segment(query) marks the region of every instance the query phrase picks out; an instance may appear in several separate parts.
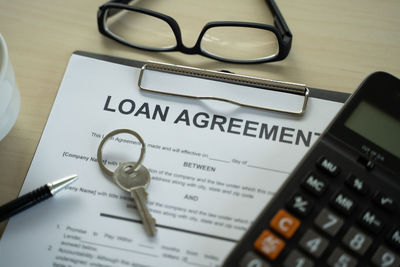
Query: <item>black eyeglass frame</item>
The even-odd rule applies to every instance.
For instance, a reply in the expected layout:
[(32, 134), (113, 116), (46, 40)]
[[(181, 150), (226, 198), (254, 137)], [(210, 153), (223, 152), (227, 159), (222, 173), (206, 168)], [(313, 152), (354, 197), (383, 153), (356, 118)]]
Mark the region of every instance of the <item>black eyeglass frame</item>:
[[(98, 28), (100, 33), (111, 39), (128, 46), (149, 51), (162, 52), (177, 51), (186, 54), (199, 54), (214, 59), (225, 62), (247, 64), (279, 61), (286, 58), (291, 48), (292, 39), (292, 35), (281, 13), (274, 0), (266, 0), (267, 3), (273, 15), (275, 27), (267, 24), (249, 22), (227, 21), (220, 21), (210, 22), (205, 25), (199, 35), (198, 39), (193, 47), (188, 47), (183, 44), (180, 28), (176, 20), (169, 16), (155, 11), (133, 6), (126, 4), (132, 1), (130, 0), (115, 0), (106, 3), (99, 7), (97, 15)], [(241, 27), (254, 28), (268, 30), (274, 33), (278, 41), (279, 50), (277, 54), (269, 57), (251, 60), (238, 60), (219, 57), (201, 49), (201, 41), (204, 35), (207, 30), (215, 27)], [(163, 48), (158, 48), (136, 45), (122, 39), (110, 32), (105, 26), (105, 22), (107, 11), (112, 8), (129, 10), (152, 16), (160, 19), (166, 22), (172, 30), (176, 39), (176, 45), (171, 47)], [(107, 16), (111, 16), (115, 14), (110, 14)]]

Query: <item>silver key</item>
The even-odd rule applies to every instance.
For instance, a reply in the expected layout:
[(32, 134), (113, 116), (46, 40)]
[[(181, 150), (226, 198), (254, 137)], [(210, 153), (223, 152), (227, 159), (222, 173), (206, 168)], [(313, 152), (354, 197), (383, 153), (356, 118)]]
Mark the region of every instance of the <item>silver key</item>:
[(138, 209), (140, 215), (142, 219), (144, 227), (146, 231), (150, 236), (154, 236), (156, 232), (155, 219), (151, 215), (147, 208), (146, 204), (147, 198), (147, 193), (145, 189), (148, 185), (150, 181), (150, 175), (147, 169), (141, 164), (139, 168), (136, 172), (132, 169), (136, 162), (124, 162), (119, 165), (114, 172), (113, 177), (114, 182), (122, 189), (130, 193), (134, 200)]

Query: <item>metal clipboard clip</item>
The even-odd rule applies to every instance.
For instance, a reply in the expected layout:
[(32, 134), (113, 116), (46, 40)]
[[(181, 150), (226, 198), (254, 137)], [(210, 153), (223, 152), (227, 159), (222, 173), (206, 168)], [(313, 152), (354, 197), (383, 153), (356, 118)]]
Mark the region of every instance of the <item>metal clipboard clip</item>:
[(306, 110), (309, 94), (309, 89), (303, 84), (292, 83), (248, 76), (225, 72), (202, 69), (172, 64), (153, 62), (147, 62), (141, 69), (138, 81), (138, 86), (141, 90), (154, 93), (204, 100), (215, 100), (227, 102), (241, 106), (263, 110), (279, 112), (289, 114), (302, 115)]

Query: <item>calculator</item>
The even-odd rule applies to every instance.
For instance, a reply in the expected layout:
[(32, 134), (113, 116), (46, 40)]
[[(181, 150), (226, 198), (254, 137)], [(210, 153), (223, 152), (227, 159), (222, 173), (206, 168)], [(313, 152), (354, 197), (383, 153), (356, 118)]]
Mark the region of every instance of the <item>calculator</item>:
[(263, 210), (225, 260), (223, 267), (265, 267), (272, 266), (295, 267), (329, 266), (334, 267), (375, 266), (400, 266), (400, 84), (400, 79), (384, 72), (375, 72), (367, 77), (345, 104), (338, 114), (283, 184), (273, 198)]

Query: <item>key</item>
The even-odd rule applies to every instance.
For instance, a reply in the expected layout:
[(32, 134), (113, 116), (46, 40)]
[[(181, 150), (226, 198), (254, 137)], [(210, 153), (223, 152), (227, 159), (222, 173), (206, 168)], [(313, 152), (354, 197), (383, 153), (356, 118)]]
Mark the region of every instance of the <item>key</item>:
[(155, 223), (155, 219), (151, 215), (147, 208), (146, 204), (147, 198), (147, 193), (145, 189), (148, 185), (150, 181), (150, 175), (147, 169), (141, 164), (137, 171), (132, 170), (136, 162), (124, 162), (119, 165), (114, 172), (113, 177), (114, 182), (122, 189), (130, 193), (134, 200), (138, 209), (140, 216), (142, 219), (144, 227), (147, 233), (151, 236), (155, 236), (156, 230)]

